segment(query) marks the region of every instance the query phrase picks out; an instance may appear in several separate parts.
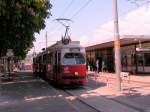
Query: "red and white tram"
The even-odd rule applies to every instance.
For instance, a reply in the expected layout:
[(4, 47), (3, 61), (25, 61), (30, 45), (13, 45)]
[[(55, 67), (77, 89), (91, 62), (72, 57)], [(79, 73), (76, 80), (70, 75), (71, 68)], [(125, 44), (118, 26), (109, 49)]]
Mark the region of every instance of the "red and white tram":
[(87, 84), (86, 64), (86, 59), (85, 48), (81, 46), (79, 41), (71, 41), (68, 39), (64, 39), (61, 41), (59, 41), (55, 44), (49, 47), (44, 51), (43, 52), (38, 54), (33, 60), (33, 69), (34, 74), (35, 74), (45, 79), (47, 79), (57, 85), (73, 85), (71, 84), (79, 85), (83, 85)]

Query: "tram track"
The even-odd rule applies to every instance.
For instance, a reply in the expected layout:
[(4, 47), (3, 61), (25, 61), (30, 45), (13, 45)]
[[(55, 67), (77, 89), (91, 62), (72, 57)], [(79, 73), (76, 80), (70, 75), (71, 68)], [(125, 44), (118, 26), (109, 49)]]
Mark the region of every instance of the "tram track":
[[(111, 98), (105, 97), (102, 95), (100, 96), (109, 100), (113, 101), (125, 106), (135, 110), (138, 112), (146, 112), (145, 109), (140, 108), (131, 104), (129, 104), (126, 102), (121, 101), (114, 98)], [(93, 88), (89, 86), (85, 86), (87, 87), (86, 88), (91, 89)], [(146, 82), (146, 84), (147, 84), (147, 83)]]
[(91, 105), (90, 105), (84, 101), (82, 100), (78, 97), (77, 97), (73, 94), (67, 90), (63, 90), (64, 92), (70, 96), (72, 96), (76, 97), (76, 100), (81, 103), (84, 104), (84, 105), (92, 110), (91, 112), (103, 112), (103, 111), (98, 109)]
[[(71, 90), (63, 89), (62, 89), (65, 94), (69, 95), (67, 96), (71, 96), (75, 97), (76, 102), (80, 103), (80, 106), (82, 103), (86, 109), (84, 110), (89, 109), (89, 111), (83, 111), (85, 110), (81, 111), (83, 110), (75, 104), (77, 103), (73, 103), (70, 101), (68, 99), (68, 103), (69, 101), (70, 103), (73, 107), (74, 108), (78, 111), (76, 112), (105, 112), (105, 111), (98, 109), (91, 105), (87, 103), (85, 103), (87, 102), (83, 100), (80, 98), (76, 96), (78, 95), (72, 94), (73, 93), (69, 91)], [(138, 112), (148, 112), (143, 108), (141, 108), (131, 104), (126, 103), (128, 102), (123, 102), (119, 100), (112, 98), (108, 98), (101, 95), (100, 97), (102, 97), (109, 100), (113, 101), (122, 105), (126, 107), (134, 110)], [(84, 90), (88, 90), (88, 88), (91, 89), (93, 88), (89, 86), (84, 86), (83, 88)], [(143, 83), (139, 81), (136, 81), (134, 82), (138, 82)], [(147, 84), (146, 82), (145, 84)]]
[[(84, 111), (87, 112), (105, 112), (102, 110), (98, 109), (91, 105), (87, 103), (82, 99), (75, 94), (74, 95), (71, 91), (70, 93), (71, 90), (64, 89), (60, 90), (62, 89), (56, 89), (56, 91), (59, 90), (57, 91), (62, 93), (63, 91), (66, 95), (75, 97), (76, 102), (81, 103), (79, 104), (85, 105), (83, 106), (87, 109), (88, 107), (90, 111)], [(122, 105), (129, 108), (133, 109), (138, 112), (146, 112), (145, 109), (140, 108), (133, 105), (129, 104), (125, 102), (123, 102), (119, 100), (112, 98), (108, 98), (101, 95), (100, 97), (102, 97), (109, 100), (113, 101)], [(74, 110), (75, 108), (77, 112), (85, 112), (79, 109), (81, 108), (75, 105), (75, 104), (68, 100), (68, 103), (69, 101), (72, 106), (73, 106)], [(93, 88), (89, 86), (88, 86), (83, 87), (84, 90), (88, 90)]]
[[(47, 83), (48, 84), (53, 88), (51, 88), (54, 92), (55, 90), (55, 92), (58, 96), (62, 96), (59, 98), (61, 98), (69, 103), (76, 111), (77, 112), (103, 112), (105, 111), (101, 111), (92, 106), (87, 103), (83, 101), (79, 98), (76, 96), (72, 94), (67, 90), (60, 88), (62, 89), (53, 86), (52, 84), (51, 86), (50, 83), (42, 79), (41, 80), (41, 81)], [(76, 98), (73, 100), (76, 102), (73, 102), (66, 98), (71, 96)]]
[[(59, 91), (59, 92), (64, 94), (65, 92), (66, 96), (71, 96), (76, 98), (73, 100), (83, 105), (85, 106), (83, 107), (87, 108), (85, 109), (90, 108), (91, 111), (88, 111), (80, 109), (81, 108), (77, 106), (75, 102), (74, 104), (72, 101), (67, 100), (73, 107), (74, 108), (78, 111), (76, 112), (106, 112), (108, 111), (104, 111), (102, 108), (102, 110), (99, 108), (97, 108), (89, 103), (88, 103), (83, 99), (79, 97), (76, 93), (78, 90), (86, 90), (84, 91), (88, 90), (92, 90), (93, 88), (89, 86), (85, 86), (81, 89), (73, 89), (73, 91), (69, 89), (57, 89), (57, 88), (55, 89)], [(127, 102), (121, 101), (120, 100), (109, 97), (109, 98), (102, 95), (98, 97), (101, 97), (108, 100), (108, 101), (112, 101), (117, 103), (127, 108), (134, 110), (134, 112), (148, 112), (144, 109), (146, 108), (141, 108), (137, 106), (136, 106), (133, 104), (128, 104)]]
[[(59, 95), (62, 96), (60, 95), (61, 93), (64, 97), (60, 97), (61, 98), (66, 101), (66, 99), (68, 103), (78, 112), (103, 112), (99, 110), (88, 104), (77, 97), (72, 94), (68, 91), (64, 89), (59, 89), (53, 86), (51, 86), (51, 88), (54, 92), (55, 90), (55, 93), (59, 96)], [(69, 98), (68, 101), (65, 97), (69, 97), (70, 96), (76, 97), (75, 99), (76, 101), (74, 103), (70, 101), (69, 102)], [(39, 80), (38, 81), (42, 82), (47, 83), (49, 86), (50, 84), (50, 83), (42, 79), (38, 78), (35, 79), (33, 80), (36, 81), (37, 81), (37, 79)], [(27, 79), (31, 77), (32, 76), (28, 76), (24, 77), (20, 77), (22, 78), (18, 77), (18, 79), (22, 79), (22, 80), (27, 78)], [(23, 81), (19, 81), (20, 83)], [(32, 79), (31, 81), (33, 81)], [(81, 105), (82, 103), (82, 107)]]
[(145, 110), (132, 105), (122, 102), (118, 100), (111, 98), (107, 98), (109, 99), (123, 105), (133, 109), (139, 112), (147, 112)]
[[(108, 98), (103, 96), (99, 96), (104, 98), (106, 98), (104, 99), (110, 100), (114, 102), (118, 103), (128, 108), (135, 110), (137, 112), (148, 112), (146, 111), (145, 110), (145, 109), (140, 108), (130, 104), (123, 102), (113, 98)], [(78, 97), (76, 99), (83, 104), (84, 104), (91, 108), (97, 112), (105, 112), (102, 110), (98, 109), (91, 105), (87, 103), (83, 100)], [(68, 90), (62, 90), (69, 95), (74, 96), (78, 96), (74, 94), (71, 94), (73, 93), (68, 91)], [(88, 86), (88, 88), (89, 88), (89, 87)], [(117, 108), (117, 107), (116, 106), (116, 108)]]
[[(30, 80), (28, 78), (30, 77), (21, 77), (21, 78), (19, 77), (18, 79), (22, 79), (22, 81), (13, 82), (16, 83), (23, 83), (27, 81), (30, 82), (37, 82), (37, 81), (45, 83), (49, 85), (50, 85), (50, 88), (52, 90), (56, 93), (56, 97), (57, 96), (65, 101), (67, 101), (70, 105), (71, 106), (77, 111), (75, 112), (103, 112), (101, 111), (100, 111), (88, 104), (81, 100), (77, 97), (67, 91), (68, 90), (63, 89), (59, 89), (53, 86), (51, 86), (49, 82), (46, 81), (42, 79), (38, 78), (34, 79), (35, 80)], [(76, 98), (75, 99), (73, 102), (66, 98), (71, 96)], [(26, 80), (27, 78), (28, 80)]]

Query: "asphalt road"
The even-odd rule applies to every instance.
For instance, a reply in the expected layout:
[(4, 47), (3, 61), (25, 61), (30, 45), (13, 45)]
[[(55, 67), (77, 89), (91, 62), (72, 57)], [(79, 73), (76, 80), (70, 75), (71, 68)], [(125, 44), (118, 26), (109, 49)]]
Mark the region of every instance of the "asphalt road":
[[(17, 74), (13, 79), (13, 81), (7, 82), (2, 82), (1, 86), (0, 105), (0, 112), (61, 112), (96, 112), (96, 110), (99, 110), (99, 112), (103, 111), (104, 112), (117, 112), (115, 111), (122, 112), (150, 112), (150, 96), (149, 91), (150, 85), (147, 83), (144, 84), (135, 82), (130, 83), (130, 85), (126, 84), (123, 85), (126, 86), (125, 90), (121, 92), (117, 92), (114, 88), (115, 80), (113, 79), (109, 80), (110, 85), (108, 89), (106, 85), (106, 80), (105, 78), (101, 78), (96, 81), (93, 77), (89, 77), (89, 81), (88, 85), (80, 88), (75, 89), (71, 89), (67, 90), (73, 95), (69, 95), (63, 90), (57, 89), (51, 86), (51, 85), (37, 77), (33, 77), (31, 73), (25, 72), (24, 72)], [(94, 108), (91, 108), (87, 105), (92, 105), (90, 106)], [(79, 102), (77, 98), (81, 99), (80, 100)]]
[(32, 77), (30, 73), (23, 73), (21, 74), (20, 74), (14, 78), (14, 81), (10, 82), (6, 82), (1, 84), (2, 89), (1, 87), (0, 106), (0, 112), (61, 112), (77, 112), (75, 108), (71, 106), (68, 102), (64, 100), (63, 96), (56, 91), (55, 91), (53, 87), (52, 87), (48, 84), (37, 78)]

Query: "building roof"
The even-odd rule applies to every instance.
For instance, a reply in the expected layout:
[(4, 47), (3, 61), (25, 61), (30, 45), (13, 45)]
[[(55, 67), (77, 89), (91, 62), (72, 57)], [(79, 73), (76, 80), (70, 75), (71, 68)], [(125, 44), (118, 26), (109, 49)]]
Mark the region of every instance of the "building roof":
[[(120, 36), (120, 42), (121, 46), (133, 44), (138, 44), (139, 42), (143, 43), (148, 42), (150, 42), (150, 36), (140, 35), (124, 35)], [(111, 42), (107, 42), (103, 43), (90, 46), (86, 47), (86, 50), (103, 49), (104, 48), (113, 47), (114, 45), (114, 41), (109, 41)]]

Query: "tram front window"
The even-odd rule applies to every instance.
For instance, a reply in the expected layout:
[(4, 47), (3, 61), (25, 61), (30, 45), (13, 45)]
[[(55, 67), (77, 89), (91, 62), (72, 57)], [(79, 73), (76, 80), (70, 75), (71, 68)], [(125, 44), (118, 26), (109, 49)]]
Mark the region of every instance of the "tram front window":
[(63, 60), (63, 64), (68, 65), (81, 64), (85, 64), (85, 59), (83, 55), (79, 53), (66, 53), (64, 56)]

